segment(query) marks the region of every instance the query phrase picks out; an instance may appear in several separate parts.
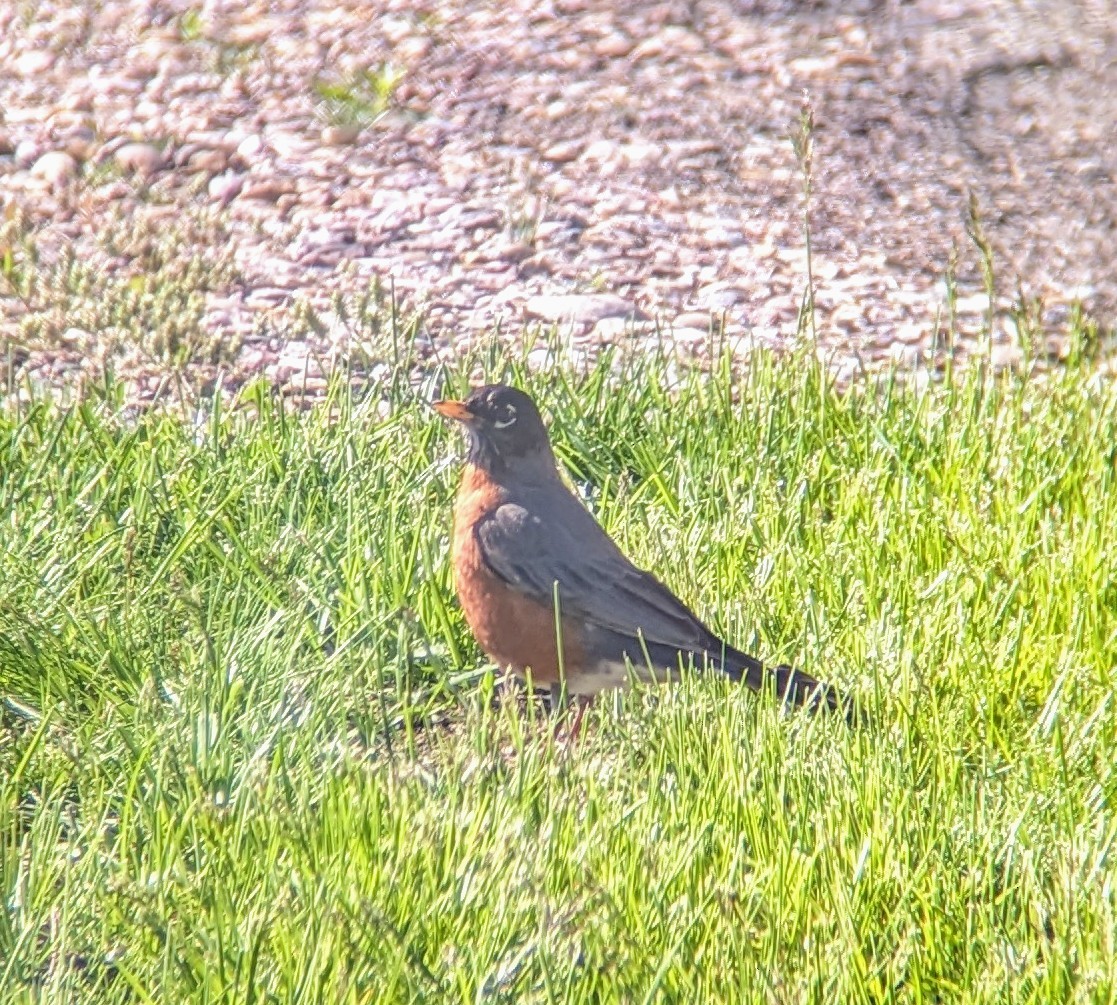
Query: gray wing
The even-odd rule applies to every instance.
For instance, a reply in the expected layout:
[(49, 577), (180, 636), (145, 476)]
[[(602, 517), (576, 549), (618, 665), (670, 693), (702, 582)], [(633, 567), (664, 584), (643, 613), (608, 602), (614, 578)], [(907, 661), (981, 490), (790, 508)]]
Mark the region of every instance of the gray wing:
[(475, 526), (475, 534), (486, 564), (495, 574), (526, 595), (550, 607), (557, 582), (560, 612), (633, 640), (638, 638), (691, 652), (718, 647), (719, 642), (702, 622), (669, 590), (650, 574), (634, 567), (575, 498), (567, 495), (545, 527), (540, 515), (516, 503), (503, 503)]
[(654, 666), (674, 668), (681, 656), (709, 657), (722, 672), (758, 691), (771, 675), (778, 693), (794, 703), (843, 711), (852, 723), (857, 712), (832, 688), (799, 671), (783, 665), (767, 670), (759, 660), (720, 641), (679, 599), (651, 575), (633, 566), (573, 495), (565, 494), (546, 499), (546, 525), (536, 509), (513, 503), (500, 505), (474, 527), (482, 557), (492, 572), (524, 594), (549, 607), (553, 602), (556, 582), (562, 616), (578, 618), (600, 654), (616, 659), (625, 657), (637, 663), (646, 656)]

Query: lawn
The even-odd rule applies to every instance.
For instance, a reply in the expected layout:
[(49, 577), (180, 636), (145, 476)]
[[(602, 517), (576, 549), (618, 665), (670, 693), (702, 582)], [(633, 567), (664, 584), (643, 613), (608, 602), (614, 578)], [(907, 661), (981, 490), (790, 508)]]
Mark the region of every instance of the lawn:
[(653, 569), (740, 647), (800, 666), (856, 695), (871, 722), (853, 729), (838, 718), (786, 712), (773, 700), (704, 676), (599, 702), (574, 747), (557, 738), (544, 710), (499, 689), (453, 603), (446, 553), (460, 438), (424, 405), (441, 390), (463, 390), (481, 359), (426, 377), (402, 364), (359, 395), (339, 381), (326, 402), (301, 410), (256, 386), (206, 407), (129, 412), (111, 382), (63, 405), (43, 397), (0, 412), (0, 1000), (7, 1002), (1101, 1002), (1117, 997), (1117, 893), (1114, 888), (1117, 601), (1117, 390), (1083, 358), (1051, 371), (996, 376), (975, 365), (923, 385), (886, 375), (837, 389), (811, 354), (753, 357), (745, 373), (719, 363), (706, 375), (654, 351), (534, 374), (509, 357), (489, 356), (481, 368), (535, 392), (552, 425), (557, 451), (588, 503), (639, 564)]

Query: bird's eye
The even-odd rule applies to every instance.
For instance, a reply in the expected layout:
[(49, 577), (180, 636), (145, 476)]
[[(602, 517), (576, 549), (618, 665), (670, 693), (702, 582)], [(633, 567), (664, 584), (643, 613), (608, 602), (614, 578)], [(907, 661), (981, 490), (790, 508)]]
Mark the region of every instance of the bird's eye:
[(515, 422), (517, 417), (515, 407), (506, 404), (503, 409), (503, 414), (502, 418), (493, 420), (493, 427), (499, 429), (507, 428)]

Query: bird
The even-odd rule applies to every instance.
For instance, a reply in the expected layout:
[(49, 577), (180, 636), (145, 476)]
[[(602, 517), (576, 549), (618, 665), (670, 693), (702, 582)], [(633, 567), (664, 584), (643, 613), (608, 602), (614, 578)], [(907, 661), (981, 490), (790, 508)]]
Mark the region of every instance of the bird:
[(776, 692), (787, 704), (851, 713), (851, 707), (833, 687), (787, 665), (771, 667), (724, 641), (660, 580), (631, 562), (562, 478), (541, 413), (530, 395), (507, 384), (490, 384), (473, 389), (463, 400), (442, 399), (431, 403), (437, 413), (464, 426), (469, 446), (454, 506), (451, 557), (455, 590), (467, 624), (492, 663), (567, 701), (577, 702), (580, 712), (599, 692), (626, 687), (632, 680), (661, 681), (683, 669), (711, 670), (760, 692), (773, 681)]

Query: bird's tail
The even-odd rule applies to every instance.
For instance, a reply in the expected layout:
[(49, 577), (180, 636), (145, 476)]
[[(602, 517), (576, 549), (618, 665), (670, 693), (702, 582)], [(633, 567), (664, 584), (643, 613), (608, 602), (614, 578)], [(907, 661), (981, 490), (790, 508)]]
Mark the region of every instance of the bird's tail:
[(760, 660), (727, 646), (719, 663), (722, 671), (734, 680), (742, 682), (754, 690), (759, 691), (767, 687), (769, 678), (773, 679), (778, 696), (787, 702), (814, 711), (840, 712), (852, 725), (860, 718), (851, 700), (841, 695), (833, 686), (819, 681), (810, 675), (786, 665), (771, 667), (765, 666)]

